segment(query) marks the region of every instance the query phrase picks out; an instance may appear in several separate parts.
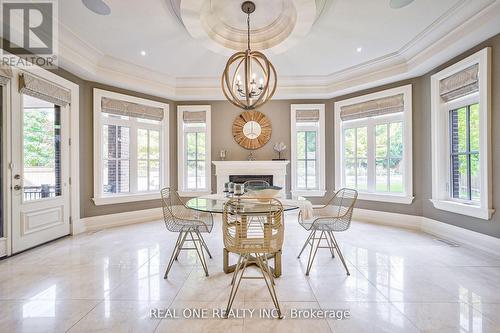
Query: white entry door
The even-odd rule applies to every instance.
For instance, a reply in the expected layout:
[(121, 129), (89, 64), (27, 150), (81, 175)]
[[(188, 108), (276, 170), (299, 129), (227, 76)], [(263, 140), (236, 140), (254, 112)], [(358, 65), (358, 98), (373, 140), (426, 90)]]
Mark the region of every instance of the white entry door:
[(38, 98), (23, 94), (15, 93), (12, 100), (12, 162), (10, 166), (12, 178), (11, 184), (12, 212), (12, 253), (16, 253), (69, 234), (70, 230), (70, 221), (69, 214), (70, 210), (69, 157), (69, 106), (62, 107)]

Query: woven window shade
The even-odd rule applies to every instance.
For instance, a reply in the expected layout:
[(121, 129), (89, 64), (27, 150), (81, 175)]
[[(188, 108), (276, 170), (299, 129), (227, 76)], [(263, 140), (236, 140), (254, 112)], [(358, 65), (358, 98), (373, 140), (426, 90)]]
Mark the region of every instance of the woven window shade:
[(28, 95), (63, 107), (67, 105), (71, 102), (71, 92), (54, 84), (26, 73), (22, 73), (19, 78), (19, 89), (20, 93)]
[(186, 123), (205, 123), (206, 121), (206, 111), (184, 111), (183, 114), (183, 122)]
[(448, 102), (473, 93), (479, 91), (479, 64), (475, 64), (440, 81), (440, 95), (444, 102)]
[(7, 84), (10, 80), (12, 76), (12, 68), (11, 70), (10, 66), (1, 66), (0, 69), (0, 86), (3, 86)]
[(364, 102), (345, 106), (341, 107), (341, 112), (340, 116), (343, 121), (364, 118), (403, 112), (404, 110), (404, 95), (402, 94), (395, 95), (386, 97), (372, 100)]
[(318, 122), (320, 117), (320, 115), (319, 110), (297, 110), (296, 113), (296, 122)]
[(103, 97), (101, 100), (101, 108), (102, 112), (115, 115), (131, 117), (160, 121), (164, 118), (163, 108), (149, 106), (125, 101), (111, 98)]

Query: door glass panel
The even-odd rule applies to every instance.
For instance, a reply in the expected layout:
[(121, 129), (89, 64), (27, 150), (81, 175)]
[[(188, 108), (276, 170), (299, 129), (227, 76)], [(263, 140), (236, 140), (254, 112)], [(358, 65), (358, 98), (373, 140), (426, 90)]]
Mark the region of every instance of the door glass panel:
[(23, 95), (23, 195), (24, 201), (29, 201), (46, 198), (61, 196), (61, 111), (59, 106), (44, 101), (27, 95)]

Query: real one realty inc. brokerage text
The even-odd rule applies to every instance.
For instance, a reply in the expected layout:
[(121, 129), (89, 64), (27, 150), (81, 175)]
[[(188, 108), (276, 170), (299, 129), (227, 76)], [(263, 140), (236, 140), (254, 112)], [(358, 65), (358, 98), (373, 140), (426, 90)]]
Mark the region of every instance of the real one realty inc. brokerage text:
[[(276, 309), (232, 309), (226, 314), (226, 309), (218, 308), (192, 308), (176, 309), (166, 308), (162, 309), (158, 308), (150, 309), (150, 318), (157, 319), (201, 319), (228, 318), (240, 319), (249, 318), (280, 318)], [(297, 319), (322, 319), (345, 320), (350, 318), (350, 310), (346, 309), (292, 309), (287, 310), (284, 314), (284, 318)]]

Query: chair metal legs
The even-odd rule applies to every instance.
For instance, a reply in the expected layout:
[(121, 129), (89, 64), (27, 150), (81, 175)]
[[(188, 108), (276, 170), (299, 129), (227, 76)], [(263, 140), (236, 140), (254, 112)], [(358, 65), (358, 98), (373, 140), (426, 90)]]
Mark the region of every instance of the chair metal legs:
[(301, 255), (302, 254), (306, 247), (309, 243), (309, 242), (315, 231), (313, 230), (312, 230), (309, 235), (300, 252), (298, 256), (297, 257), (299, 260)]
[(204, 239), (202, 235), (202, 233), (197, 230), (196, 231), (196, 232), (202, 243), (202, 244), (206, 251), (209, 256), (210, 259), (212, 259), (212, 256)]
[[(299, 259), (308, 244), (310, 248), (306, 272), (308, 276), (316, 255), (318, 248), (328, 248), (330, 251), (333, 259), (335, 256), (335, 251), (336, 251), (346, 271), (347, 275), (350, 275), (348, 268), (342, 253), (332, 231), (312, 230), (309, 235), (300, 252), (298, 257)], [(327, 244), (326, 246), (321, 246), (321, 240), (325, 240)], [(319, 237), (317, 237), (317, 233), (319, 233)]]
[(172, 252), (172, 254), (164, 276), (164, 279), (167, 279), (168, 275), (169, 272), (174, 261), (174, 260), (178, 260), (177, 259), (178, 252), (183, 242), (183, 233), (179, 233), (176, 243)]
[(257, 265), (261, 271), (262, 277), (252, 276), (244, 276), (244, 274), (250, 259), (250, 254), (240, 255), (240, 256), (234, 272), (231, 284), (232, 286), (225, 314), (225, 318), (227, 318), (239, 288), (242, 279), (264, 279), (274, 305), (278, 313), (278, 317), (281, 319), (283, 318), (274, 285), (275, 285), (274, 279), (267, 259), (267, 255), (258, 254), (254, 254), (257, 262)]
[[(208, 269), (204, 254), (205, 249), (211, 259), (212, 257), (204, 240), (200, 232), (196, 229), (187, 229), (189, 230), (179, 232), (179, 234), (167, 267), (165, 272), (164, 279), (167, 279), (170, 270), (172, 266), (174, 261), (178, 260), (178, 256), (181, 250), (194, 250), (196, 251), (206, 275), (208, 277)], [(192, 242), (193, 247), (184, 247), (185, 241)]]
[(342, 253), (334, 235), (332, 231), (330, 231), (329, 234), (331, 241), (339, 256), (345, 269), (348, 276), (350, 275), (350, 273)]

